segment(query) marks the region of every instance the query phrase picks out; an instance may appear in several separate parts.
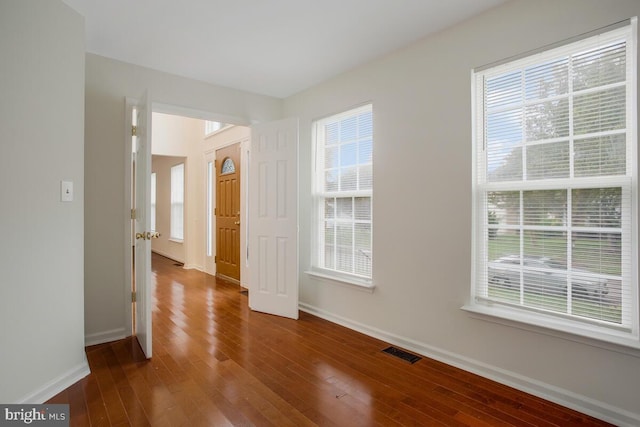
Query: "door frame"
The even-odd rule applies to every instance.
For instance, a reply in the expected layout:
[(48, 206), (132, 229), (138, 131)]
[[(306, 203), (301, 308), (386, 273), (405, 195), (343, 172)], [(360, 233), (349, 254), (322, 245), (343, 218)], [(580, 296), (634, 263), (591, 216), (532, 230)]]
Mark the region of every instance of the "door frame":
[[(124, 164), (124, 186), (123, 190), (124, 200), (123, 218), (124, 222), (124, 246), (123, 250), (124, 268), (123, 286), (124, 320), (124, 335), (114, 332), (110, 339), (120, 339), (133, 335), (133, 315), (132, 304), (130, 296), (133, 288), (132, 268), (133, 258), (133, 235), (131, 227), (132, 191), (132, 143), (130, 123), (133, 111), (139, 100), (134, 97), (124, 97), (125, 111), (123, 131), (123, 136), (125, 143), (125, 147), (123, 160)], [(192, 108), (156, 102), (151, 97), (150, 101), (152, 113), (161, 113), (187, 117), (204, 120), (210, 120), (250, 127), (251, 121), (246, 117), (228, 115)], [(241, 277), (247, 277), (246, 255), (242, 262)], [(244, 249), (242, 249), (242, 233), (241, 236), (241, 249), (246, 254), (246, 235)], [(241, 156), (243, 167), (247, 165), (247, 160)], [(242, 201), (246, 201), (246, 192), (244, 196), (241, 188), (241, 195)], [(246, 147), (242, 146), (242, 155), (244, 155)], [(152, 121), (147, 124), (152, 129)], [(246, 209), (243, 214), (244, 219), (246, 215)], [(245, 205), (241, 201), (241, 206)], [(151, 310), (152, 306), (147, 309)]]

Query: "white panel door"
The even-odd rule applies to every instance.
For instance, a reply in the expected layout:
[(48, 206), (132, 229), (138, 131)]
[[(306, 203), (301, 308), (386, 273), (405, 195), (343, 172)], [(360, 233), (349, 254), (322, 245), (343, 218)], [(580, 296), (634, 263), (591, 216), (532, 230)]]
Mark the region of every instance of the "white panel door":
[(298, 206), (297, 202), (298, 186), (298, 119), (286, 119), (279, 121), (252, 126), (249, 168), (248, 244), (249, 256), (249, 306), (252, 310), (298, 319)]
[(135, 315), (135, 334), (142, 349), (147, 358), (152, 358), (152, 348), (151, 263), (150, 202), (151, 168), (151, 107), (146, 92), (136, 106), (137, 113), (135, 157), (135, 185), (134, 189), (135, 195), (134, 200), (136, 213), (135, 224), (135, 259), (134, 263), (136, 300)]

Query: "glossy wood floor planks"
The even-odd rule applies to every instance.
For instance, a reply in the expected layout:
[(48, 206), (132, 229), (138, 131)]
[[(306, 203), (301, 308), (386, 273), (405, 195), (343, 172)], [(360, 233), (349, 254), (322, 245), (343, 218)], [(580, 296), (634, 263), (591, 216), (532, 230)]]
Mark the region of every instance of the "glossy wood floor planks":
[(194, 270), (184, 270), (169, 259), (153, 255), (153, 267), (155, 282), (153, 321), (153, 358), (147, 362), (134, 338), (88, 347), (87, 354), (92, 374), (51, 399), (49, 403), (70, 403), (72, 426), (430, 426), (603, 426), (608, 424), (555, 404), (427, 358), (411, 364), (382, 352), (389, 344), (304, 313), (296, 321), (250, 311), (239, 287)]

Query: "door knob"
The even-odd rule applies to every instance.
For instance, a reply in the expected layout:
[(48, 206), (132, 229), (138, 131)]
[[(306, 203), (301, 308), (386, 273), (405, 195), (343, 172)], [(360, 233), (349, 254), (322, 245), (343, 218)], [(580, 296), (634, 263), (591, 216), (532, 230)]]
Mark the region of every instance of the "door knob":
[(137, 240), (141, 239), (146, 240), (146, 236), (145, 233), (136, 233), (135, 236), (136, 240)]
[(155, 232), (146, 232), (146, 238), (147, 240), (151, 240), (153, 238), (159, 238), (160, 234), (161, 233)]
[(235, 221), (234, 224), (236, 225), (240, 225), (240, 221)]

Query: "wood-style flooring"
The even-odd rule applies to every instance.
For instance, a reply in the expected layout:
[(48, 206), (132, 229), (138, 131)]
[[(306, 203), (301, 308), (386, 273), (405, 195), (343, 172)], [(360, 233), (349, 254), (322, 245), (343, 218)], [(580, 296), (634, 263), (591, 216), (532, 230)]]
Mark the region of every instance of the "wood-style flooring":
[(48, 403), (70, 403), (72, 426), (353, 426), (572, 426), (602, 426), (607, 424), (579, 413), (425, 357), (413, 365), (380, 351), (389, 344), (304, 313), (295, 321), (250, 311), (246, 297), (237, 286), (196, 271), (183, 269), (166, 258), (153, 255), (153, 269), (156, 282), (153, 316), (153, 358), (147, 362), (134, 338), (86, 348), (91, 374), (51, 399)]

